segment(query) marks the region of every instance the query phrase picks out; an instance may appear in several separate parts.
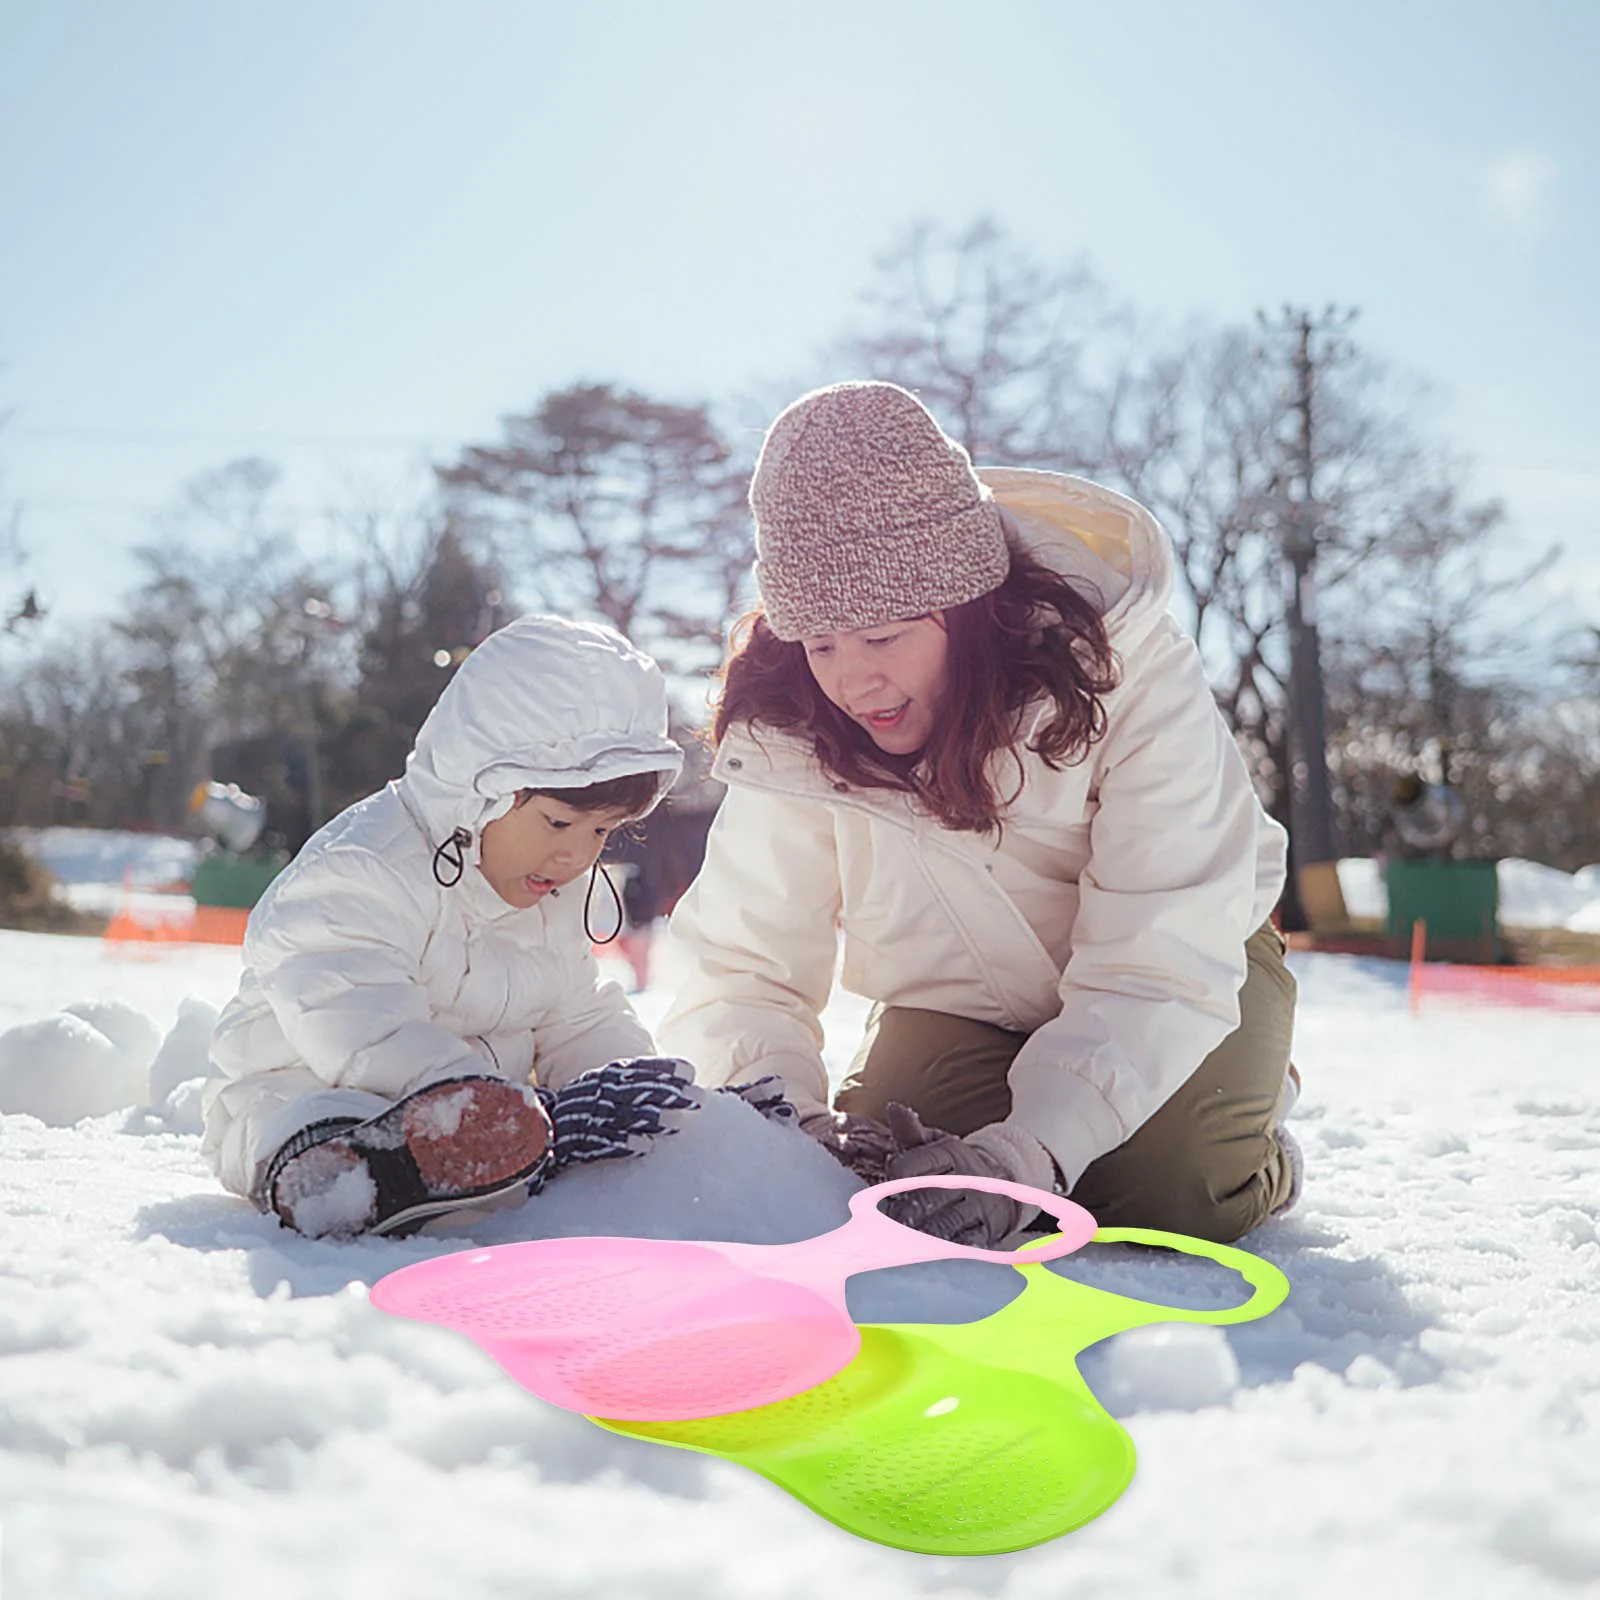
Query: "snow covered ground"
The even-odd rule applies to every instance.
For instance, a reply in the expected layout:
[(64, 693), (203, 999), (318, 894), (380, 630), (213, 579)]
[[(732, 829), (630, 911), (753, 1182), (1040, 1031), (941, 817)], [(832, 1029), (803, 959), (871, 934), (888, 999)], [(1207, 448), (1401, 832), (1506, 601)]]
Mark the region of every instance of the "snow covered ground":
[[(1052, 1544), (1000, 1558), (934, 1559), (858, 1541), (734, 1465), (610, 1435), (525, 1393), (464, 1339), (375, 1311), (366, 1290), (383, 1273), (441, 1251), (546, 1232), (618, 1231), (773, 1240), (812, 1234), (841, 1221), (852, 1181), (809, 1144), (723, 1097), (641, 1161), (569, 1172), (538, 1201), (445, 1235), (339, 1245), (296, 1238), (217, 1187), (198, 1157), (190, 1086), (206, 1016), (232, 992), (236, 951), (175, 946), (117, 957), (96, 941), (0, 932), (0, 1032), (35, 1024), (29, 1050), (0, 1048), (0, 1096), (49, 1048), (65, 1073), (146, 1075), (148, 1108), (115, 1109), (63, 1127), (26, 1115), (0, 1116), (0, 1597), (10, 1600), (275, 1600), (296, 1593), (359, 1600), (639, 1597), (784, 1600), (839, 1594), (1028, 1600), (1220, 1600), (1258, 1593), (1322, 1599), (1571, 1597), (1600, 1583), (1600, 1025), (1593, 1016), (1431, 1008), (1409, 1016), (1401, 966), (1327, 955), (1294, 958), (1303, 988), (1297, 1054), (1306, 1082), (1294, 1119), (1308, 1162), (1303, 1203), (1244, 1242), (1289, 1274), (1291, 1299), (1265, 1321), (1224, 1330), (1177, 1325), (1109, 1340), (1084, 1358), (1085, 1374), (1136, 1439), (1139, 1471), (1123, 1498), (1096, 1522)], [(1007, 1297), (1008, 1268), (940, 1265), (855, 1278), (849, 1299), (857, 1319), (978, 1316)], [(1228, 1304), (1238, 1280), (1208, 1265), (1090, 1248), (1063, 1270), (1165, 1303)], [(831, 1055), (842, 1065), (864, 1010), (847, 998), (829, 1016)], [(639, 998), (647, 1021), (665, 1004), (667, 983)]]

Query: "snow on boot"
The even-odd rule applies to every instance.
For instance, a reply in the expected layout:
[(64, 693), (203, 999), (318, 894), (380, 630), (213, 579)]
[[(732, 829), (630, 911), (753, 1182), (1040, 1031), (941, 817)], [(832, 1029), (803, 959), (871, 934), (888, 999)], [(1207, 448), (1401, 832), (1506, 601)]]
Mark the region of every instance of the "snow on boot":
[(288, 1226), (306, 1235), (335, 1237), (408, 1233), (433, 1216), (518, 1190), (550, 1160), (553, 1143), (550, 1122), (534, 1090), (499, 1078), (474, 1076), (431, 1084), (363, 1123), (339, 1118), (312, 1125), (286, 1143), (270, 1163), (263, 1186), (271, 1207)]

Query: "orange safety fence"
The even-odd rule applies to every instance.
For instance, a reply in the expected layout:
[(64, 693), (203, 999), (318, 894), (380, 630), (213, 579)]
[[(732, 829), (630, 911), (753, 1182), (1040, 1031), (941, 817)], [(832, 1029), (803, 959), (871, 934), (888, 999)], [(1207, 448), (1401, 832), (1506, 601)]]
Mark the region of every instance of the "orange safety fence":
[(136, 887), (129, 872), (123, 873), (123, 900), (101, 935), (109, 954), (154, 955), (160, 946), (201, 943), (240, 946), (243, 942), (250, 911), (231, 907), (196, 905), (177, 899), (171, 911), (136, 910), (131, 900)]
[(1409, 978), (1410, 1010), (1418, 1015), (1424, 996), (1445, 998), (1469, 1004), (1566, 1010), (1600, 1013), (1600, 966), (1489, 966), (1426, 961), (1426, 924), (1420, 919), (1413, 924)]

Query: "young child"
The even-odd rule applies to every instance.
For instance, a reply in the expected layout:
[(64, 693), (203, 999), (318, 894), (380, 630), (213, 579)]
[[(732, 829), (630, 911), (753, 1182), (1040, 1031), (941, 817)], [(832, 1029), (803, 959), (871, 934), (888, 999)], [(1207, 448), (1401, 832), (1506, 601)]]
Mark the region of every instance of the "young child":
[(609, 628), (527, 615), (488, 637), (461, 666), (422, 726), (402, 776), (324, 825), (273, 884), (250, 917), (240, 987), (215, 1024), (204, 1104), (204, 1152), (223, 1184), (307, 1235), (407, 1232), (432, 1215), (541, 1184), (564, 1161), (636, 1153), (661, 1128), (660, 1112), (689, 1108), (687, 1064), (661, 1060), (618, 985), (599, 982), (589, 916), (607, 933), (614, 906), (603, 884), (594, 900), (598, 858), (609, 834), (654, 807), (679, 771), (683, 752), (668, 739), (665, 683), (657, 665)]

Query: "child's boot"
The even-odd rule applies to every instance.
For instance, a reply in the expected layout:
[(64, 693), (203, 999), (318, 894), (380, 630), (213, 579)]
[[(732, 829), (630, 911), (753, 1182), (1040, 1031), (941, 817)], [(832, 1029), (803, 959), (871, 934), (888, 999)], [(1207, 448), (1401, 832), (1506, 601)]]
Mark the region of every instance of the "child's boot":
[(552, 1158), (554, 1142), (550, 1121), (534, 1089), (491, 1076), (472, 1076), (430, 1084), (369, 1120), (331, 1119), (303, 1129), (274, 1155), (262, 1185), (269, 1205), (287, 1225), (306, 1235), (341, 1237), (412, 1232), (430, 1217), (522, 1189)]

